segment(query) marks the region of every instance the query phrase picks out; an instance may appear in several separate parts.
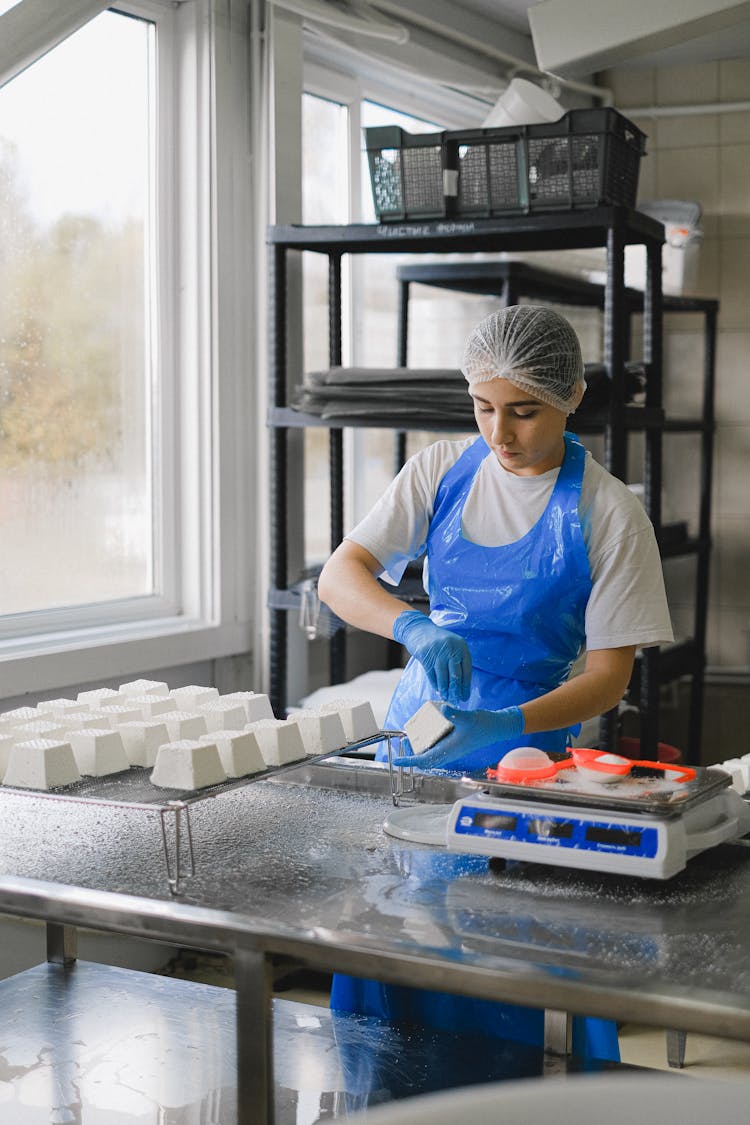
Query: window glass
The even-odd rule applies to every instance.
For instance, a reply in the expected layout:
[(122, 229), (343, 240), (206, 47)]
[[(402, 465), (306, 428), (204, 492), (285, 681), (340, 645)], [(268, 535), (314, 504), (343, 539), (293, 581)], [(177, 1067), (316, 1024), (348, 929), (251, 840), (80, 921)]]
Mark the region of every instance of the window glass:
[[(306, 93), (302, 103), (302, 213), (305, 224), (340, 224), (349, 221), (349, 167), (348, 110), (345, 105)], [(330, 554), (330, 497), (328, 479), (328, 429), (308, 427), (303, 434), (305, 449), (305, 553), (307, 559), (320, 562)], [(303, 254), (304, 311), (303, 370), (308, 372), (327, 368), (329, 356), (328, 321), (328, 259), (324, 254)]]
[(151, 188), (153, 25), (108, 10), (0, 89), (0, 382), (0, 518), (3, 538), (0, 616), (154, 594), (156, 587), (154, 484), (158, 474), (152, 455), (152, 420), (155, 414), (154, 343), (150, 316), (154, 237), (149, 215)]

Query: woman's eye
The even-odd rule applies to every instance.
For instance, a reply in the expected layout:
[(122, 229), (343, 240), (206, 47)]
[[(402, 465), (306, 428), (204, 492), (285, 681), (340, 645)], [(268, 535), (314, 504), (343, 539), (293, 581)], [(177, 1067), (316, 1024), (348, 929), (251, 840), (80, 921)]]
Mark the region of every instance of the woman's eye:
[(531, 411), (525, 412), (515, 411), (513, 416), (520, 419), (530, 419), (534, 417), (537, 411)]

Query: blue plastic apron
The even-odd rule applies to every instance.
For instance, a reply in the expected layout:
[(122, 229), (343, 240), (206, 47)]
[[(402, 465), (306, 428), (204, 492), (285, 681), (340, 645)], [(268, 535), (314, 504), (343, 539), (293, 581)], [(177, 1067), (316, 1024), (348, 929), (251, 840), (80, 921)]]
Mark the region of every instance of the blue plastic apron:
[[(565, 456), (547, 507), (529, 532), (517, 541), (497, 547), (484, 547), (465, 539), (462, 530), (463, 509), (480, 465), (491, 452), (481, 436), (466, 450), (440, 483), (426, 546), (425, 584), (431, 602), (430, 620), (464, 637), (472, 657), (471, 693), (461, 708), (496, 710), (533, 699), (565, 682), (585, 641), (585, 609), (591, 589), (590, 569), (578, 512), (586, 450), (572, 434), (565, 433)], [(408, 1020), (439, 1027), (463, 1028), (538, 1045), (543, 1043), (543, 1014), (536, 1010), (367, 981), (335, 975), (330, 1007), (398, 1020)], [(418, 661), (410, 659), (393, 696), (385, 722), (386, 729), (403, 729), (403, 724), (427, 699), (438, 699)], [(574, 1050), (591, 1057), (619, 1059), (616, 1026), (609, 1021), (576, 1019), (574, 1026)], [(568, 728), (511, 739), (497, 745), (499, 759), (515, 746), (532, 744), (546, 750), (563, 751), (568, 743)], [(470, 771), (475, 764), (471, 752), (451, 768)]]

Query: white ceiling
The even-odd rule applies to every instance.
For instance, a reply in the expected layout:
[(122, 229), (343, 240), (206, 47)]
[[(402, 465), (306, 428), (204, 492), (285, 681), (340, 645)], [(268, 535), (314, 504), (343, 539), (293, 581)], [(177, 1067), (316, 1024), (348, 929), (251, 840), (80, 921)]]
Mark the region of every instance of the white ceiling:
[[(746, 18), (737, 21), (733, 26), (650, 53), (645, 53), (634, 58), (624, 58), (616, 65), (631, 68), (640, 68), (657, 65), (672, 65), (750, 57), (750, 19)], [(513, 30), (531, 36), (527, 12), (539, 0), (459, 0), (458, 7), (477, 13)], [(410, 0), (404, 0), (404, 7), (408, 8)], [(621, 2), (627, 5), (627, 0)]]

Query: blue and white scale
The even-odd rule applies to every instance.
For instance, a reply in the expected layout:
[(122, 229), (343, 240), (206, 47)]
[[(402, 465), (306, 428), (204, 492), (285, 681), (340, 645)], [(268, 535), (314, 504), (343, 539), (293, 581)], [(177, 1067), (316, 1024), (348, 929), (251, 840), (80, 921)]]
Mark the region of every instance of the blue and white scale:
[(650, 776), (632, 776), (616, 784), (590, 781), (571, 768), (549, 780), (523, 783), (491, 782), (476, 775), (463, 776), (460, 784), (469, 791), (450, 804), (418, 804), (393, 808), (383, 828), (391, 836), (413, 842), (442, 846), (453, 851), (666, 880), (683, 869), (693, 855), (750, 833), (750, 807), (731, 786), (731, 778), (724, 770), (695, 768), (695, 779), (678, 783), (661, 774), (657, 766)]

